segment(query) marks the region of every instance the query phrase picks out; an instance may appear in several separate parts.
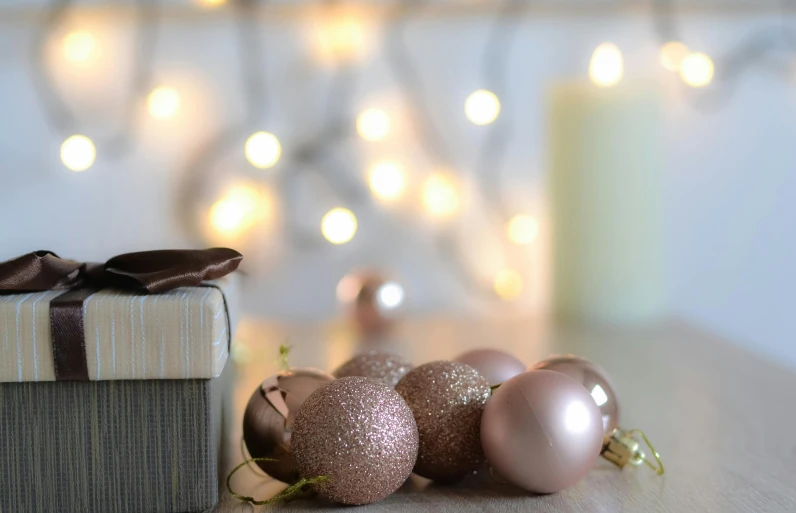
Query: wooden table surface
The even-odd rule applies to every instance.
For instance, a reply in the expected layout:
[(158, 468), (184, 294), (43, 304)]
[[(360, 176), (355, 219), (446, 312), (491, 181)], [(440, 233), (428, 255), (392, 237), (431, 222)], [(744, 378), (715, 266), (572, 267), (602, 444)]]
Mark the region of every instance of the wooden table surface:
[[(379, 503), (355, 508), (358, 513), (407, 511), (420, 512), (620, 512), (796, 512), (796, 375), (707, 333), (676, 322), (653, 327), (629, 329), (551, 327), (539, 320), (476, 321), (436, 319), (402, 321), (386, 340), (362, 341), (345, 325), (301, 326), (246, 322), (241, 327), (236, 359), (239, 363), (232, 419), (227, 438), (228, 467), (242, 460), (240, 444), (242, 411), (252, 391), (264, 378), (276, 371), (278, 346), (287, 340), (293, 345), (290, 364), (330, 370), (362, 350), (378, 347), (396, 351), (416, 363), (450, 358), (467, 349), (488, 346), (509, 350), (530, 364), (553, 353), (575, 353), (605, 366), (615, 382), (622, 407), (621, 427), (644, 429), (660, 453), (667, 471), (661, 478), (645, 467), (618, 469), (602, 459), (592, 472), (576, 486), (556, 494), (537, 496), (493, 481), (488, 475), (475, 475), (454, 486), (440, 486), (413, 475), (401, 490)], [(283, 504), (255, 507), (237, 501), (224, 493), (220, 504), (212, 511), (220, 513), (272, 511), (339, 511), (347, 509), (319, 499), (302, 499)], [(233, 478), (234, 487), (248, 494), (267, 499), (285, 486), (246, 467)]]

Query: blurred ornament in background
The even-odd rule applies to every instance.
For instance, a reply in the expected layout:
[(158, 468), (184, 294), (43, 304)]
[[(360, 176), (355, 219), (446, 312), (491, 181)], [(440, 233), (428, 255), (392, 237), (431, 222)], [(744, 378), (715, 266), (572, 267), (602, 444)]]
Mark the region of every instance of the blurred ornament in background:
[(358, 376), (376, 379), (384, 383), (393, 388), (413, 367), (412, 363), (395, 354), (383, 351), (373, 350), (366, 353), (358, 355), (354, 357), (336, 369), (332, 373), (335, 378)]
[(257, 462), (258, 466), (270, 476), (287, 483), (294, 483), (299, 477), (291, 450), (291, 439), (294, 419), (299, 408), (310, 394), (323, 385), (333, 380), (332, 376), (322, 371), (310, 368), (294, 368), (277, 374), (266, 379), (253, 393), (247, 405), (243, 420), (243, 435), (248, 451), (253, 458), (274, 458), (276, 462), (266, 461)]
[(65, 140), (61, 146), (60, 153), (61, 159), (64, 165), (72, 171), (79, 172), (86, 170), (92, 166), (96, 157), (96, 149), (92, 140), (83, 135), (73, 135)]
[(499, 115), (501, 107), (498, 97), (492, 92), (484, 89), (480, 89), (470, 94), (465, 102), (465, 113), (467, 118), (473, 123), (480, 126), (489, 124), (495, 121)]
[(419, 366), (405, 375), (395, 389), (405, 400), (415, 417), (420, 438), (420, 445), (414, 472), (423, 477), (441, 482), (456, 481), (477, 470), (484, 463), (484, 455), (481, 447), (480, 432), (481, 417), (490, 392), (489, 382), (471, 366), (459, 362), (437, 361)]
[(688, 85), (695, 88), (705, 87), (711, 83), (714, 77), (715, 69), (713, 61), (707, 54), (697, 52), (688, 54), (683, 60), (680, 67), (680, 75), (683, 81)]
[(624, 70), (622, 53), (616, 45), (612, 43), (601, 43), (594, 51), (591, 58), (589, 66), (589, 77), (594, 84), (603, 87), (609, 87), (617, 85), (621, 80), (623, 76)]
[(599, 410), (586, 390), (577, 382), (565, 374), (546, 370), (534, 370), (517, 375), (497, 388), (487, 402), (481, 423), (481, 438), (484, 452), (489, 463), (502, 478), (514, 485), (534, 493), (553, 493), (573, 485), (592, 469), (601, 452), (603, 441), (603, 430)]
[(454, 361), (466, 364), (474, 368), (488, 381), (490, 386), (500, 384), (521, 373), (526, 370), (526, 366), (523, 362), (513, 355), (501, 350), (486, 348), (469, 351), (461, 354), (454, 359)]
[(358, 226), (357, 218), (351, 211), (345, 208), (339, 207), (333, 209), (326, 213), (322, 219), (321, 226), (321, 231), (324, 238), (333, 244), (338, 245), (346, 243), (352, 240), (356, 233)]
[(279, 141), (274, 134), (263, 131), (259, 131), (250, 136), (245, 143), (245, 154), (248, 161), (255, 167), (262, 169), (273, 167), (279, 161), (282, 152), (281, 145)]
[(662, 66), (669, 71), (676, 72), (680, 71), (681, 65), (686, 56), (689, 54), (689, 47), (678, 41), (670, 41), (663, 45), (660, 50), (659, 59)]
[(550, 370), (565, 374), (584, 386), (589, 393), (600, 410), (602, 420), (603, 430), (606, 435), (610, 434), (618, 427), (620, 410), (619, 401), (613, 385), (607, 372), (600, 366), (592, 362), (574, 355), (561, 355), (545, 359), (532, 365), (528, 370)]
[(399, 282), (391, 280), (389, 281), (378, 273), (373, 271), (351, 273), (342, 278), (338, 284), (336, 292), (338, 300), (349, 308), (350, 315), (362, 334), (367, 335), (381, 335), (390, 327), (405, 299), (405, 290)]
[(418, 430), (411, 410), (398, 394), (384, 383), (364, 377), (348, 377), (332, 381), (310, 395), (297, 413), (293, 435), (293, 448), (297, 466), (304, 478), (324, 477), (328, 478), (313, 485), (313, 489), (326, 498), (343, 504), (356, 505), (373, 503), (386, 497), (400, 487), (411, 474), (418, 452)]

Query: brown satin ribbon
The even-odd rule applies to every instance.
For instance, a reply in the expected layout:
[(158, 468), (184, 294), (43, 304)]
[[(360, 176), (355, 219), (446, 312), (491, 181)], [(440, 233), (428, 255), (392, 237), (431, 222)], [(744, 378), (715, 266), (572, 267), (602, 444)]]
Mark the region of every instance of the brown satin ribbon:
[(66, 292), (53, 299), (50, 304), (50, 318), (56, 380), (89, 380), (86, 356), (83, 307), (85, 300), (100, 289), (111, 288), (138, 291), (145, 293), (162, 293), (176, 288), (201, 286), (204, 281), (218, 279), (236, 270), (243, 257), (236, 251), (226, 248), (213, 248), (204, 250), (159, 250), (124, 254), (112, 258), (104, 264), (84, 263), (59, 258), (56, 254), (49, 251), (39, 251), (27, 254), (0, 264), (0, 293), (16, 293), (66, 289)]

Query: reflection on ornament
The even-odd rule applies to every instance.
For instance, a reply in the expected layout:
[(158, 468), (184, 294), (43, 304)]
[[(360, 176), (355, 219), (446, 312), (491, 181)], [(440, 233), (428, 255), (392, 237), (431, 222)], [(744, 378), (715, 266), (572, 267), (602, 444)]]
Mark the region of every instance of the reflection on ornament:
[(60, 153), (61, 159), (64, 165), (69, 169), (76, 172), (81, 172), (91, 167), (95, 160), (96, 156), (96, 150), (92, 140), (83, 135), (73, 135), (64, 141), (61, 146)]
[(287, 483), (294, 483), (299, 477), (291, 450), (291, 439), (294, 420), (299, 409), (309, 395), (317, 389), (334, 379), (331, 375), (316, 369), (306, 368), (295, 368), (267, 378), (253, 393), (247, 405), (243, 420), (243, 435), (248, 451), (253, 458), (271, 458), (278, 461), (262, 461), (256, 462), (268, 475)]
[(612, 383), (606, 371), (595, 363), (573, 355), (562, 355), (548, 358), (534, 364), (529, 369), (541, 369), (559, 372), (567, 375), (582, 385), (590, 394), (600, 409), (604, 433), (609, 434), (618, 427), (620, 410), (619, 401)]
[(351, 505), (369, 504), (384, 498), (399, 488), (411, 474), (418, 452), (418, 431), (412, 411), (397, 393), (385, 384), (370, 378), (358, 377), (348, 377), (335, 380), (312, 393), (299, 410), (294, 424), (292, 446), (297, 466), (303, 477), (329, 476), (326, 480), (312, 486), (319, 494), (339, 503)]
[(619, 83), (623, 76), (624, 71), (622, 54), (618, 47), (612, 43), (602, 43), (594, 51), (589, 64), (589, 77), (594, 84), (603, 87), (610, 87)]
[(481, 425), (481, 439), (486, 458), (499, 475), (513, 485), (535, 493), (553, 493), (573, 485), (593, 467), (601, 451), (603, 440), (603, 430), (599, 410), (591, 397), (581, 384), (561, 373), (544, 370), (535, 370), (522, 373), (504, 383), (493, 392), (485, 407)]
[(380, 335), (391, 325), (396, 312), (405, 300), (405, 292), (402, 285), (396, 281), (387, 281), (376, 272), (369, 271), (347, 274), (337, 285), (337, 297), (340, 302), (349, 306), (352, 318), (361, 332), (366, 335)]
[(466, 100), (465, 105), (465, 114), (470, 121), (477, 125), (486, 125), (495, 121), (499, 115), (501, 106), (498, 97), (492, 92), (487, 90), (481, 89), (470, 94)]

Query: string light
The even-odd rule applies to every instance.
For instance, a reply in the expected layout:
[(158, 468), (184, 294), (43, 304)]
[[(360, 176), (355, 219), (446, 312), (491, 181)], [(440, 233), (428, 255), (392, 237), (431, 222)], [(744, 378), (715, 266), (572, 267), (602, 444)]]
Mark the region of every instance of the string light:
[(684, 58), (681, 64), (680, 71), (680, 75), (682, 79), (687, 85), (697, 88), (705, 87), (711, 83), (715, 72), (713, 60), (707, 54), (698, 52), (696, 53), (691, 53)]
[(259, 190), (249, 185), (240, 185), (231, 189), (221, 198), (212, 205), (209, 214), (209, 224), (216, 234), (228, 238), (235, 238), (246, 234), (255, 224), (264, 219), (270, 209), (270, 202)]
[(205, 7), (209, 8), (213, 8), (218, 7), (225, 4), (228, 0), (198, 0), (199, 3)]
[(470, 94), (465, 102), (465, 114), (470, 121), (477, 125), (486, 125), (495, 121), (500, 113), (501, 105), (497, 96), (491, 91), (480, 89)]
[(659, 60), (662, 66), (666, 69), (674, 72), (679, 71), (682, 63), (685, 58), (689, 53), (689, 48), (684, 44), (678, 41), (670, 41), (661, 47), (659, 55)]
[(90, 33), (82, 31), (77, 31), (69, 34), (64, 38), (62, 48), (64, 56), (68, 61), (77, 64), (85, 64), (93, 57), (96, 47), (96, 42), (94, 36)]
[(538, 222), (531, 216), (522, 214), (518, 214), (511, 218), (507, 226), (507, 234), (510, 241), (519, 245), (531, 244), (536, 238), (538, 234)]
[(338, 9), (337, 12), (325, 15), (315, 26), (314, 34), (316, 55), (320, 61), (327, 63), (338, 63), (364, 59), (371, 45), (368, 43), (371, 37), (370, 30), (362, 17), (347, 9)]
[(439, 217), (445, 217), (449, 216), (455, 212), (459, 205), (459, 195), (453, 180), (449, 177), (442, 174), (436, 173), (427, 178), (423, 186), (422, 195), (422, 200), (426, 209), (432, 216)]
[(356, 128), (359, 135), (366, 141), (378, 141), (383, 139), (388, 135), (390, 128), (390, 120), (388, 116), (383, 110), (375, 108), (368, 108), (363, 111), (357, 116), (356, 123)]
[(393, 201), (399, 198), (403, 194), (405, 187), (405, 177), (402, 168), (397, 163), (390, 161), (382, 161), (374, 164), (371, 168), (369, 174), (369, 185), (373, 195), (382, 200), (387, 201)]
[(331, 210), (324, 215), (321, 224), (321, 231), (324, 237), (330, 242), (334, 244), (343, 244), (349, 242), (353, 238), (356, 233), (358, 225), (357, 219), (351, 211), (342, 207), (338, 207)]
[(619, 83), (623, 76), (624, 71), (622, 54), (618, 47), (612, 43), (602, 43), (594, 51), (591, 58), (589, 66), (589, 75), (592, 82), (597, 85), (603, 87), (610, 87)]
[(280, 142), (272, 133), (261, 131), (255, 133), (248, 138), (245, 145), (245, 154), (248, 161), (255, 167), (262, 169), (273, 167), (279, 161), (282, 151)]
[(174, 117), (180, 109), (181, 99), (179, 92), (172, 87), (160, 86), (152, 90), (147, 98), (148, 110), (151, 116), (158, 119), (166, 119)]
[(376, 300), (380, 307), (387, 310), (391, 310), (400, 306), (404, 302), (405, 294), (403, 287), (397, 282), (392, 281), (384, 283), (380, 286), (376, 294)]
[(96, 156), (96, 150), (94, 144), (91, 139), (83, 135), (73, 135), (65, 140), (62, 144), (60, 150), (61, 159), (64, 165), (69, 169), (76, 172), (81, 172), (91, 167), (95, 160)]
[(497, 273), (494, 282), (494, 290), (499, 297), (507, 301), (515, 299), (521, 294), (524, 286), (522, 277), (519, 273), (511, 269), (504, 269)]

